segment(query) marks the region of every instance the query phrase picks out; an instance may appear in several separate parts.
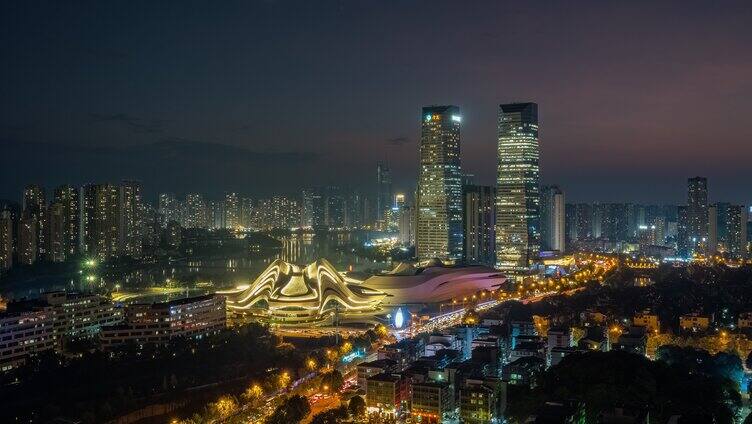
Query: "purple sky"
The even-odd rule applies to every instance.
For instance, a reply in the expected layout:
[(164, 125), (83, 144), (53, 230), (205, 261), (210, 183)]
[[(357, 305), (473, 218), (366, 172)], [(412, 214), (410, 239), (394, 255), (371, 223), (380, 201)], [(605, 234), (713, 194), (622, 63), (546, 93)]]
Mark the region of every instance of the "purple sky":
[[(0, 70), (0, 140), (9, 153), (0, 165), (0, 197), (18, 197), (20, 185), (33, 179), (46, 185), (121, 177), (142, 179), (148, 191), (235, 190), (250, 194), (295, 190), (305, 184), (365, 185), (375, 178), (375, 160), (389, 159), (398, 189), (412, 189), (416, 175), (421, 106), (431, 104), (456, 104), (463, 110), (463, 168), (484, 183), (494, 182), (496, 115), (499, 102), (532, 101), (539, 103), (543, 181), (562, 185), (571, 201), (683, 202), (687, 176), (707, 175), (711, 200), (752, 203), (752, 125), (752, 2), (660, 1), (638, 2), (580, 1), (543, 2), (453, 1), (179, 2), (95, 2), (78, 4), (25, 2), (0, 5), (0, 47), (4, 63)], [(26, 159), (31, 142), (80, 151), (103, 149), (117, 161), (119, 149), (162, 143), (217, 143), (248, 150), (268, 167), (238, 161), (238, 155), (216, 158), (217, 167), (198, 167), (192, 180), (176, 169), (191, 163), (153, 164), (153, 173), (126, 162), (114, 170), (106, 159), (70, 169), (54, 160), (62, 154), (58, 149), (30, 148), (40, 156)]]

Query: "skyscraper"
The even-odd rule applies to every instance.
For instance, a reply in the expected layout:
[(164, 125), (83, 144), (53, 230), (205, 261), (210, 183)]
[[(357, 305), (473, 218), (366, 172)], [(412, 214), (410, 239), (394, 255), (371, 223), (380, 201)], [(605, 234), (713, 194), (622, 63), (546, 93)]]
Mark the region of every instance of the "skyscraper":
[(77, 253), (79, 249), (80, 221), (80, 207), (79, 190), (75, 187), (68, 185), (64, 185), (56, 188), (54, 192), (54, 202), (60, 204), (62, 209), (62, 222), (63, 226), (62, 233), (62, 246), (64, 254), (64, 260), (71, 257)]
[(495, 261), (495, 188), (490, 186), (466, 185), (464, 189), (464, 226), (465, 260), (469, 263), (478, 263), (493, 266)]
[(376, 173), (377, 181), (377, 220), (384, 220), (393, 205), (391, 169), (384, 163), (380, 162), (377, 165)]
[(549, 250), (555, 250), (561, 252), (565, 251), (565, 196), (563, 191), (556, 185), (541, 187), (540, 219), (541, 237), (541, 241), (542, 249)]
[(461, 119), (459, 107), (453, 106), (431, 106), (423, 108), (420, 148), (420, 163), (417, 198), (416, 256), (420, 259), (434, 258), (460, 260), (463, 254), (462, 201), (462, 176), (460, 162), (460, 135)]
[(497, 175), (496, 264), (499, 269), (515, 273), (521, 273), (527, 271), (538, 256), (540, 248), (539, 207), (539, 151), (538, 128), (538, 106), (534, 103), (500, 104), (498, 119), (498, 168)]

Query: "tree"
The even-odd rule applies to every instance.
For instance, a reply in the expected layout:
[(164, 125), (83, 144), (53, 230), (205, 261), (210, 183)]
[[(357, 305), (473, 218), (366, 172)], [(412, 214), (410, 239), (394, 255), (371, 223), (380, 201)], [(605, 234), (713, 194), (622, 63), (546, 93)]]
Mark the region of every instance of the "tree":
[(361, 396), (355, 396), (350, 399), (348, 406), (349, 413), (354, 417), (359, 417), (365, 414), (366, 410), (366, 404)]
[(254, 404), (260, 399), (263, 394), (263, 388), (259, 385), (254, 383), (246, 389), (242, 395), (243, 399), (248, 402)]
[(348, 410), (346, 406), (343, 405), (337, 408), (322, 412), (314, 416), (310, 424), (337, 424), (348, 418), (349, 418)]
[(328, 390), (332, 392), (336, 392), (343, 386), (344, 382), (343, 376), (339, 371), (335, 369), (326, 373), (321, 376), (322, 384)]
[(700, 419), (713, 418), (709, 422), (731, 424), (741, 403), (739, 392), (730, 380), (699, 373), (690, 373), (687, 368), (661, 361), (650, 361), (643, 356), (620, 351), (613, 351), (608, 353), (594, 352), (567, 356), (557, 365), (547, 370), (539, 380), (539, 384), (530, 394), (531, 402), (524, 408), (509, 412), (513, 419), (523, 419), (547, 401), (563, 400), (577, 400), (584, 403), (588, 421), (595, 421), (600, 412), (617, 407), (639, 410), (646, 410), (659, 422), (665, 422), (672, 414)]
[(222, 419), (224, 419), (238, 412), (239, 408), (238, 404), (235, 398), (231, 396), (223, 396), (218, 399), (218, 401), (210, 405), (210, 409), (214, 415)]
[(266, 419), (266, 424), (293, 424), (298, 423), (304, 419), (311, 411), (310, 405), (307, 398), (299, 395), (293, 395), (287, 399), (275, 409), (274, 413)]
[(724, 352), (720, 352), (714, 355), (705, 350), (688, 347), (681, 347), (669, 345), (659, 347), (657, 354), (659, 359), (672, 365), (683, 367), (694, 373), (701, 373), (710, 376), (729, 380), (738, 385), (742, 383), (744, 372), (741, 359), (737, 355)]

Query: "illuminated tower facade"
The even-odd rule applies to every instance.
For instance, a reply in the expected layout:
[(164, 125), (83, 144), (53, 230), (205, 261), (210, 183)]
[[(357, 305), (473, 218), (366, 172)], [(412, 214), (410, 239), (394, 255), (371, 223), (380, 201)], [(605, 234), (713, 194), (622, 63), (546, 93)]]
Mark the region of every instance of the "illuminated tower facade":
[(420, 259), (436, 258), (454, 260), (461, 260), (463, 253), (462, 177), (460, 163), (460, 137), (461, 117), (459, 108), (455, 106), (432, 106), (423, 108), (420, 148), (420, 164), (417, 195), (417, 202), (416, 256)]
[(539, 207), (539, 152), (538, 129), (538, 108), (536, 103), (515, 103), (500, 105), (498, 117), (498, 142), (497, 151), (498, 157), (496, 211), (496, 267), (513, 274), (526, 272), (538, 256), (540, 248)]

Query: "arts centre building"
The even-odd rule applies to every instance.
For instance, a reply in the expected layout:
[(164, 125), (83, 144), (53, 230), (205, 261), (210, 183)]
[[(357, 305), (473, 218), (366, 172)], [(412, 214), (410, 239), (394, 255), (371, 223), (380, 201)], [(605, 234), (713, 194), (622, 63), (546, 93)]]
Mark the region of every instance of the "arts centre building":
[(320, 259), (306, 266), (302, 266), (279, 260), (274, 261), (249, 285), (218, 293), (225, 296), (228, 311), (232, 317), (256, 319), (282, 325), (328, 325), (335, 321), (352, 322), (374, 322), (378, 317), (391, 313), (396, 306), (435, 303), (473, 294), (483, 290), (495, 290), (507, 279), (495, 270), (482, 266), (447, 266), (436, 260), (417, 264), (401, 263), (393, 271), (361, 280), (341, 274), (326, 259)]

